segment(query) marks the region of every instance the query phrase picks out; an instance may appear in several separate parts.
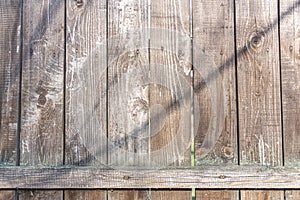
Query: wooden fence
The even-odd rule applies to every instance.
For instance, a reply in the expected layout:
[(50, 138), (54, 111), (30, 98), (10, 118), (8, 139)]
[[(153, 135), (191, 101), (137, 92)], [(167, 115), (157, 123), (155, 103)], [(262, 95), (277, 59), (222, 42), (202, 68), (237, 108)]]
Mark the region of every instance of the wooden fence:
[(216, 1), (192, 0), (0, 0), (0, 199), (153, 199), (277, 199), (300, 199), (300, 99), (300, 0), (222, 0)]

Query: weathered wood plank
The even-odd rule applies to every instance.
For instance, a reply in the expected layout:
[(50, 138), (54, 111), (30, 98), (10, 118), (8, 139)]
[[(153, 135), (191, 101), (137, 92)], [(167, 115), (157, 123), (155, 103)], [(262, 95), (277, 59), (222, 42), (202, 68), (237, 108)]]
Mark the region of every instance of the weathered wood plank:
[(285, 165), (299, 165), (300, 157), (300, 122), (299, 124), (300, 116), (300, 100), (299, 102), (300, 93), (300, 23), (299, 19), (300, 15), (300, 4), (299, 0), (294, 0), (292, 1), (280, 1), (280, 7), (281, 13), (286, 13), (286, 17), (281, 20), (280, 32), (281, 36), (280, 40), (281, 46), (281, 59), (282, 87), (283, 121), (284, 128), (285, 154)]
[(62, 164), (63, 124), (63, 73), (64, 51), (64, 2), (57, 0), (52, 0), (47, 2), (36, 0), (24, 1), (24, 37), (22, 84), (22, 119), (21, 142), (20, 146), (21, 150), (21, 165), (34, 165), (38, 164), (49, 165), (47, 164), (56, 165)]
[[(234, 2), (230, 0), (217, 1), (193, 1), (193, 55), (194, 77), (194, 113), (195, 121), (194, 125), (195, 143), (195, 165), (224, 165), (237, 164), (238, 159), (237, 140), (236, 89), (235, 82), (234, 41)], [(196, 192), (196, 197), (200, 199), (238, 199), (238, 191), (204, 191), (200, 190)]]
[[(259, 1), (241, 0), (243, 1), (236, 1), (236, 36), (237, 40), (238, 88), (239, 117), (240, 164), (255, 164), (272, 166), (281, 165), (283, 160), (282, 155), (281, 111), (280, 98), (280, 80), (279, 63), (278, 28), (277, 23), (278, 9), (276, 1), (269, 0)], [(251, 192), (253, 191), (242, 191), (242, 199), (272, 198), (275, 197), (281, 199), (283, 198), (283, 192), (263, 191)]]
[[(67, 1), (67, 38), (66, 51), (67, 51), (66, 82), (66, 163), (70, 165), (102, 165), (106, 164), (107, 148), (106, 137), (106, 55), (106, 1)], [(66, 190), (65, 195), (66, 199), (105, 199), (106, 195), (106, 191), (90, 190)]]
[(41, 167), (0, 167), (0, 188), (7, 189), (17, 188), (22, 189), (28, 189), (32, 188), (41, 189), (58, 189), (62, 188), (71, 189), (104, 189), (108, 188), (113, 189), (123, 189), (130, 188), (134, 189), (161, 188), (186, 189), (192, 188), (209, 189), (300, 189), (300, 168), (290, 167), (275, 167), (273, 168), (261, 166), (205, 166), (207, 167), (155, 168), (149, 169), (136, 167), (128, 168), (124, 168), (119, 170), (111, 168), (97, 167), (55, 167), (51, 168)]
[[(56, 0), (43, 1), (37, 0), (24, 1), (24, 32), (23, 36), (24, 42), (23, 55), (22, 88), (22, 100), (21, 109), (22, 115), (21, 122), (20, 165), (59, 165), (63, 164), (63, 114), (64, 63), (64, 1)], [(46, 197), (52, 199), (62, 199), (62, 191), (39, 191), (31, 190), (29, 191), (24, 191), (19, 194), (19, 199), (45, 199)]]
[(0, 193), (0, 200), (15, 200), (15, 191), (11, 190), (1, 190)]
[(241, 164), (254, 164), (271, 165), (273, 166), (282, 164), (281, 130), (280, 115), (280, 77), (279, 68), (278, 27), (273, 24), (277, 24), (277, 2), (269, 0), (263, 1), (254, 1), (245, 0), (241, 1), (236, 1), (237, 43), (238, 51), (242, 51), (238, 58), (238, 82), (239, 104), (240, 149)]
[(242, 191), (241, 192), (241, 198), (247, 200), (284, 200), (284, 192), (282, 191), (273, 191), (269, 190), (259, 191), (254, 191), (244, 190)]
[[(108, 76), (108, 105), (108, 164), (120, 166), (147, 166), (149, 162), (149, 155), (148, 157), (149, 145), (148, 139), (149, 133), (149, 111), (148, 107), (149, 101), (147, 84), (146, 84), (148, 69), (148, 42), (147, 38), (148, 34), (147, 26), (148, 14), (148, 8), (147, 1), (126, 0), (108, 1), (108, 4)], [(139, 191), (123, 190), (114, 193), (108, 192), (108, 199), (130, 199), (135, 196), (141, 196), (147, 191), (137, 190)]]
[(1, 1), (0, 4), (0, 131), (0, 164), (15, 164), (16, 162), (17, 133), (18, 111), (19, 86), (20, 78), (20, 43), (21, 21), (21, 0), (13, 0), (9, 1)]
[[(191, 53), (190, 30), (190, 2), (187, 0), (166, 0), (162, 1), (158, 0), (151, 0), (150, 21), (149, 64), (150, 62), (149, 72), (150, 78), (149, 93), (150, 137), (150, 166), (191, 166), (191, 152), (190, 148), (191, 142), (191, 69)], [(191, 191), (183, 191), (171, 190), (169, 191), (150, 191), (149, 195), (151, 199), (191, 199)]]
[(102, 200), (106, 199), (106, 190), (66, 190), (65, 193), (65, 200)]
[(214, 1), (194, 1), (193, 6), (193, 54), (194, 76), (195, 122), (194, 126), (196, 139), (195, 140), (195, 157), (197, 165), (208, 164), (233, 164), (237, 163), (237, 145), (236, 96), (234, 50), (234, 3), (230, 0), (222, 0), (217, 3)]
[(196, 199), (214, 200), (226, 200), (239, 199), (238, 192), (236, 191), (228, 191), (224, 190), (220, 191), (204, 190), (197, 190), (196, 195)]
[(285, 200), (295, 200), (300, 199), (300, 191), (298, 190), (287, 190), (289, 191), (285, 191)]
[(86, 1), (79, 3), (82, 1), (68, 1), (67, 6), (67, 41), (66, 91), (66, 163), (72, 165), (91, 165), (95, 164), (100, 165), (107, 164), (106, 155), (107, 151), (106, 138), (106, 52), (106, 5), (105, 1)]

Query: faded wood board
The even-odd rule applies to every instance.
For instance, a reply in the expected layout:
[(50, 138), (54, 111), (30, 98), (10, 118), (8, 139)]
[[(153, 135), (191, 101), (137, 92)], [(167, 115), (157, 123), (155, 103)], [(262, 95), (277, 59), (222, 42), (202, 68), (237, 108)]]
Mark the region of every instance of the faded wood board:
[(300, 191), (298, 190), (287, 190), (289, 191), (285, 191), (285, 199), (288, 200), (295, 200), (300, 199)]
[(1, 190), (0, 193), (0, 199), (3, 200), (15, 200), (15, 191), (11, 190)]
[(0, 4), (0, 75), (0, 130), (0, 164), (11, 165), (16, 163), (17, 149), (16, 151), (17, 144), (16, 140), (17, 136), (18, 108), (20, 73), (20, 54), (21, 50), (20, 47), (21, 15), (21, 1), (17, 0), (10, 1), (1, 1)]
[(65, 200), (102, 200), (106, 199), (106, 190), (66, 190), (65, 193)]
[[(149, 163), (149, 138), (148, 140), (149, 132), (149, 101), (147, 84), (148, 74), (148, 32), (147, 28), (148, 14), (148, 8), (147, 1), (125, 0), (120, 0), (116, 1), (108, 1), (108, 38), (107, 42), (108, 46), (108, 64), (107, 62), (108, 78), (107, 82), (108, 100), (107, 108), (108, 116), (108, 164), (114, 166), (122, 167), (127, 166), (147, 166)], [(108, 192), (108, 199), (125, 199), (136, 195), (140, 197), (147, 191), (143, 190), (134, 191), (130, 190), (123, 190), (114, 193)]]
[(284, 200), (284, 192), (282, 191), (273, 191), (269, 190), (251, 191), (250, 191), (245, 190), (241, 191), (241, 199), (250, 200)]
[[(63, 66), (64, 60), (64, 2), (59, 0), (42, 1), (36, 0), (24, 1), (24, 9), (23, 13), (24, 19), (24, 32), (23, 36), (24, 42), (23, 55), (22, 88), (21, 94), (22, 96), (22, 106), (20, 155), (20, 161), (21, 165), (59, 165), (63, 164), (63, 102), (64, 70)], [(62, 199), (62, 191), (23, 191), (18, 198), (23, 199), (44, 199), (45, 197), (53, 199)]]
[[(180, 0), (176, 1), (170, 0), (151, 0), (150, 21), (150, 32), (149, 53), (150, 61), (149, 74), (151, 83), (149, 89), (150, 141), (150, 165), (155, 166), (191, 166), (191, 82), (191, 53), (190, 30), (190, 5), (188, 0)], [(191, 191), (169, 190), (171, 191), (150, 191), (150, 199), (191, 199)]]
[(19, 191), (19, 199), (24, 200), (43, 200), (47, 199), (56, 200), (61, 200), (63, 199), (62, 192), (59, 190), (49, 190), (45, 191), (33, 190), (23, 190)]
[[(67, 33), (66, 56), (66, 149), (66, 163), (70, 165), (105, 165), (107, 162), (107, 145), (105, 137), (106, 135), (106, 44), (106, 5), (105, 1), (67, 1), (67, 11), (66, 15), (67, 19), (66, 26)], [(105, 199), (106, 195), (106, 191), (90, 190), (66, 190), (65, 195), (66, 199)]]
[(106, 156), (107, 151), (106, 140), (103, 136), (106, 136), (106, 43), (106, 5), (105, 1), (99, 1), (95, 2), (89, 1), (81, 3), (74, 1), (68, 1), (67, 6), (67, 47), (66, 86), (66, 163), (72, 165), (103, 165), (107, 163)]
[(300, 23), (299, 19), (300, 15), (300, 2), (295, 0), (291, 1), (280, 1), (280, 8), (283, 18), (280, 25), (281, 29), (280, 30), (281, 38), (280, 42), (281, 46), (281, 62), (282, 84), (283, 123), (285, 147), (285, 165), (295, 165), (299, 166), (300, 156), (300, 137), (299, 133), (300, 129), (300, 100), (299, 102), (300, 93)]
[[(300, 104), (299, 100), (300, 92), (300, 43), (300, 24), (299, 20), (300, 14), (300, 1), (293, 0), (295, 1), (280, 1), (281, 20), (280, 25), (280, 39), (281, 63), (282, 85), (283, 127), (284, 133), (284, 161), (286, 166), (299, 166), (300, 156), (299, 157), (300, 150), (299, 133), (300, 127), (299, 123), (300, 117)], [(300, 198), (300, 191), (285, 191), (285, 195), (287, 200)]]
[(42, 167), (0, 167), (0, 188), (5, 189), (15, 188), (24, 189), (36, 188), (37, 189), (59, 189), (63, 188), (70, 189), (146, 189), (150, 188), (173, 189), (188, 189), (192, 188), (205, 189), (262, 189), (266, 190), (273, 189), (300, 189), (300, 168), (290, 167), (273, 167), (275, 168), (260, 166), (204, 166), (172, 168), (143, 168), (135, 167), (118, 169), (96, 166), (92, 167), (78, 167), (70, 166), (68, 167), (54, 167), (50, 168)]
[[(244, 0), (242, 1), (236, 1), (236, 17), (237, 57), (238, 91), (239, 113), (239, 123), (240, 163), (244, 164), (276, 166), (282, 164), (282, 146), (281, 119), (280, 90), (279, 54), (277, 17), (278, 13), (277, 2), (271, 0), (261, 1), (254, 1)], [(255, 192), (249, 191), (242, 191), (242, 199), (256, 199), (268, 197), (273, 198), (283, 199), (283, 191), (259, 191)]]
[[(235, 73), (234, 28), (234, 2), (229, 0), (215, 1), (193, 1), (193, 56), (194, 78), (194, 115), (195, 153), (195, 165), (228, 165), (237, 164), (238, 159), (237, 140), (237, 126)], [(196, 193), (196, 197), (202, 199), (230, 199), (238, 199), (238, 191), (203, 191), (201, 190)]]
[(196, 195), (196, 199), (215, 200), (226, 200), (239, 199), (238, 192), (236, 191), (225, 191), (227, 190), (221, 191), (203, 190), (197, 190)]

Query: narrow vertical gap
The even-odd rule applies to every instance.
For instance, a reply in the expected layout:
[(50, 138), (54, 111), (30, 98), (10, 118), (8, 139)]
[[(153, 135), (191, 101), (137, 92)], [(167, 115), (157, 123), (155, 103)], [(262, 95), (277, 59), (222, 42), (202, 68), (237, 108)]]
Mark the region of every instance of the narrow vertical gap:
[(237, 155), (238, 165), (240, 165), (240, 137), (239, 120), (239, 106), (238, 82), (238, 58), (237, 41), (237, 27), (236, 10), (236, 1), (234, 0), (233, 4), (234, 10), (234, 56), (235, 74), (236, 98), (236, 123), (237, 129), (236, 133), (237, 147)]
[(278, 50), (279, 62), (279, 67), (280, 73), (279, 71), (280, 81), (280, 116), (281, 122), (280, 120), (281, 126), (281, 133), (282, 151), (282, 165), (285, 166), (285, 153), (284, 151), (285, 147), (284, 132), (284, 128), (283, 111), (283, 105), (282, 82), (282, 70), (281, 53), (281, 37), (280, 30), (281, 32), (280, 21), (280, 0), (277, 1), (278, 3), (277, 7), (278, 11), (278, 44), (279, 52)]
[[(195, 139), (194, 124), (194, 69), (193, 50), (193, 0), (190, 0), (189, 3), (189, 15), (190, 37), (190, 43), (191, 47), (190, 51), (191, 55), (191, 72), (190, 76), (191, 80), (191, 109), (190, 107), (191, 115), (191, 124), (190, 122), (191, 128), (191, 166), (194, 167), (195, 165), (195, 144), (194, 137)], [(191, 198), (192, 200), (196, 200), (196, 189), (194, 188), (192, 188), (191, 194)]]
[(238, 199), (241, 200), (242, 199), (241, 194), (241, 190), (238, 190)]
[(20, 47), (19, 66), (19, 84), (18, 88), (19, 92), (18, 97), (18, 120), (17, 124), (16, 143), (16, 166), (20, 166), (20, 160), (21, 156), (20, 154), (21, 132), (21, 125), (22, 111), (21, 112), (22, 105), (22, 78), (23, 70), (22, 72), (23, 66), (23, 44), (24, 26), (24, 0), (21, 0), (20, 4), (20, 21), (21, 25), (20, 32)]
[(18, 188), (15, 189), (14, 198), (15, 200), (19, 200), (19, 197), (20, 193)]

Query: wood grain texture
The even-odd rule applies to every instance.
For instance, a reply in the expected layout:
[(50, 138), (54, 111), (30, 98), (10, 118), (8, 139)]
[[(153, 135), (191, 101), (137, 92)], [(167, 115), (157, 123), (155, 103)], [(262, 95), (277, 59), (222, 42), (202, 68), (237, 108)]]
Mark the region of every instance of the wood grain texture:
[(31, 0), (24, 2), (24, 38), (22, 84), (22, 119), (21, 142), (20, 146), (21, 150), (21, 165), (34, 165), (38, 164), (43, 165), (57, 165), (62, 164), (63, 152), (62, 153), (63, 135), (63, 73), (64, 51), (64, 3), (58, 0), (44, 1)]
[[(22, 110), (21, 127), (20, 161), (21, 165), (59, 165), (63, 164), (63, 109), (64, 63), (64, 2), (59, 0), (41, 1), (37, 0), (24, 1), (24, 32), (23, 36), (24, 42), (23, 55), (22, 88), (22, 102), (21, 106)], [(62, 191), (42, 191), (28, 190), (19, 194), (19, 199), (62, 199)]]
[(106, 199), (106, 190), (66, 190), (65, 193), (65, 200), (102, 200)]
[[(202, 167), (160, 168), (140, 168), (136, 167), (117, 169), (96, 166), (94, 167), (55, 167), (51, 168), (41, 167), (0, 167), (0, 188), (7, 189), (15, 188), (24, 189), (36, 188), (37, 189), (59, 189), (63, 188), (70, 189), (129, 189), (127, 188), (136, 189), (158, 188), (165, 189), (171, 188), (176, 190), (193, 188), (206, 189), (292, 189), (300, 189), (300, 169), (293, 167), (278, 167), (272, 168), (268, 167), (240, 166), (206, 166)], [(273, 195), (271, 191), (269, 195)]]
[(20, 42), (21, 20), (21, 1), (17, 0), (13, 0), (9, 1), (1, 1), (0, 4), (0, 131), (0, 164), (16, 164), (16, 137), (17, 133), (18, 111), (18, 102), (20, 74)]
[(196, 198), (202, 200), (200, 199), (211, 200), (226, 200), (239, 199), (237, 191), (225, 191), (227, 190), (221, 191), (203, 190), (197, 190), (196, 194)]
[(287, 190), (289, 191), (285, 191), (285, 199), (288, 200), (295, 200), (300, 199), (300, 191), (298, 190)]
[[(107, 84), (108, 97), (108, 164), (120, 167), (125, 166), (145, 166), (149, 165), (149, 122), (149, 102), (147, 82), (148, 74), (148, 32), (147, 28), (148, 12), (147, 1), (126, 0), (108, 1), (108, 4), (108, 77)], [(113, 193), (108, 192), (108, 199), (130, 199), (136, 196), (142, 196), (147, 191), (141, 191), (124, 190)]]
[[(216, 1), (193, 1), (193, 49), (194, 83), (194, 98), (195, 122), (194, 126), (195, 142), (195, 165), (228, 165), (237, 164), (237, 128), (235, 75), (234, 48), (234, 2), (229, 0)], [(197, 190), (196, 198), (203, 199), (238, 199), (238, 191), (207, 191)], [(196, 119), (198, 115), (199, 120)]]
[(15, 198), (15, 191), (11, 190), (1, 190), (0, 193), (0, 200), (14, 200)]
[[(189, 1), (185, 0), (177, 0), (179, 1), (168, 0), (162, 1), (158, 0), (151, 0), (150, 21), (150, 58), (149, 62), (150, 64), (149, 73), (151, 82), (149, 88), (150, 130), (150, 158), (152, 166), (191, 166), (191, 101), (191, 54), (190, 31), (190, 21), (189, 23), (190, 12)], [(173, 190), (171, 191), (151, 191), (150, 195), (151, 199), (191, 199), (191, 191), (179, 191)]]
[[(107, 161), (107, 145), (106, 140), (102, 135), (106, 136), (106, 47), (106, 5), (105, 1), (67, 1), (67, 40), (66, 49), (67, 53), (66, 80), (66, 163), (70, 165), (104, 165)], [(106, 191), (90, 190), (66, 190), (65, 195), (66, 199), (105, 199), (106, 195)]]
[[(234, 51), (234, 6), (232, 1), (226, 0), (222, 0), (217, 3), (213, 1), (194, 1), (193, 8), (193, 25), (194, 82), (195, 104), (199, 104), (199, 113), (194, 113), (199, 116), (199, 124), (194, 125), (197, 130), (195, 130), (196, 140), (195, 142), (196, 164), (232, 164), (237, 163), (236, 118), (236, 99)], [(210, 70), (210, 73), (203, 72), (202, 68)], [(219, 110), (214, 112), (214, 107)]]
[(67, 52), (66, 87), (66, 163), (73, 165), (91, 165), (95, 164), (100, 165), (106, 164), (107, 160), (106, 157), (107, 152), (106, 139), (102, 137), (106, 135), (106, 43), (106, 5), (105, 1), (84, 1), (82, 4), (77, 1), (68, 1), (67, 6)]
[(273, 191), (269, 190), (257, 191), (249, 191), (243, 190), (245, 191), (241, 191), (241, 198), (247, 200), (284, 200), (284, 192), (282, 191)]
[(252, 1), (245, 0), (241, 1), (236, 1), (237, 43), (238, 52), (242, 52), (238, 57), (238, 82), (239, 104), (240, 149), (241, 164), (279, 165), (282, 164), (281, 129), (280, 116), (280, 86), (279, 59), (278, 36), (277, 17), (278, 11), (276, 2), (268, 0), (264, 1)]
[(299, 165), (300, 157), (300, 138), (299, 134), (300, 130), (300, 126), (299, 122), (300, 118), (300, 101), (299, 103), (300, 90), (300, 21), (298, 20), (300, 16), (300, 5), (299, 1), (293, 0), (295, 1), (280, 1), (280, 7), (281, 13), (285, 13), (286, 17), (281, 20), (281, 27), (280, 32), (281, 36), (280, 40), (281, 46), (281, 55), (282, 91), (283, 117), (285, 149), (285, 165)]
[[(236, 1), (236, 26), (237, 48), (238, 80), (239, 114), (240, 164), (250, 164), (269, 165), (274, 166), (282, 164), (282, 141), (281, 124), (280, 85), (278, 27), (277, 25), (278, 21), (277, 17), (278, 13), (277, 2), (269, 0), (255, 1), (242, 0), (244, 1)], [(283, 199), (283, 191), (259, 191), (255, 192), (249, 191), (242, 191), (242, 199)]]

